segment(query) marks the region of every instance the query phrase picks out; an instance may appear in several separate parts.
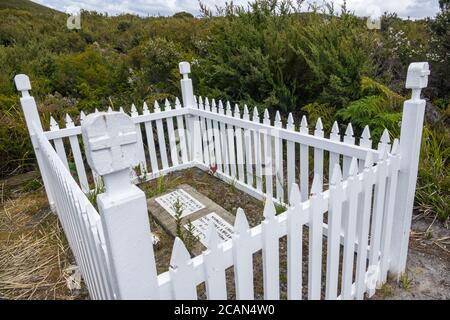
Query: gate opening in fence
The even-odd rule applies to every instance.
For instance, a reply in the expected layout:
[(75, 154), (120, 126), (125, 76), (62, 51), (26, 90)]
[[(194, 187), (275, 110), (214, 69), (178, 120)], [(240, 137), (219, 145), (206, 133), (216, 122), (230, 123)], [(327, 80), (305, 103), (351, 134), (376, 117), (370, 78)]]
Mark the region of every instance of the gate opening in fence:
[[(228, 290), (225, 271), (233, 267), (233, 285), (237, 299), (255, 299), (253, 265), (254, 253), (262, 253), (263, 287), (264, 299), (280, 299), (280, 238), (287, 238), (287, 299), (361, 299), (372, 296), (387, 279), (388, 273), (399, 277), (405, 270), (423, 124), (425, 101), (420, 97), (422, 89), (427, 86), (429, 71), (428, 63), (412, 63), (407, 71), (406, 88), (413, 90), (411, 98), (404, 103), (400, 138), (391, 141), (386, 129), (374, 148), (367, 125), (359, 138), (355, 136), (350, 122), (342, 135), (335, 121), (330, 133), (325, 133), (320, 118), (312, 129), (304, 116), (299, 122), (290, 113), (284, 125), (278, 111), (272, 120), (267, 110), (260, 116), (258, 110), (195, 96), (187, 61), (180, 64), (182, 101), (155, 103), (152, 111), (144, 102), (141, 113), (133, 104), (129, 115), (122, 110), (80, 114), (80, 123), (76, 125), (67, 114), (64, 129), (52, 118), (49, 131), (44, 131), (31, 90), (29, 78), (22, 74), (15, 77), (16, 88), (22, 93), (20, 100), (50, 205), (60, 220), (83, 279), (92, 299), (198, 299), (197, 286), (204, 282), (208, 299), (226, 299)], [(214, 173), (217, 177), (265, 203), (262, 223), (250, 229), (244, 210), (238, 208), (226, 237), (216, 231), (218, 218), (211, 215), (202, 222), (204, 251), (193, 258), (181, 240), (176, 237), (168, 271), (157, 274), (145, 194), (135, 183), (155, 179), (175, 171), (194, 167)], [(97, 197), (96, 208), (85, 195), (95, 188), (104, 190)], [(307, 255), (303, 251), (304, 232), (308, 232)], [(195, 210), (197, 204), (188, 199), (184, 208)], [(275, 204), (282, 204), (286, 209), (277, 215)], [(69, 157), (74, 161), (74, 170), (69, 169)]]

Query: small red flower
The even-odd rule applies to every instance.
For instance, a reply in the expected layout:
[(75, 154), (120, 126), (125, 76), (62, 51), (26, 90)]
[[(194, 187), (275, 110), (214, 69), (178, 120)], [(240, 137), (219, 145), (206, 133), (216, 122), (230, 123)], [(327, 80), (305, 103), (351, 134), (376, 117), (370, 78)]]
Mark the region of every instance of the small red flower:
[(209, 170), (209, 172), (208, 173), (212, 175), (214, 175), (217, 170), (217, 164), (212, 164), (214, 165), (210, 165)]

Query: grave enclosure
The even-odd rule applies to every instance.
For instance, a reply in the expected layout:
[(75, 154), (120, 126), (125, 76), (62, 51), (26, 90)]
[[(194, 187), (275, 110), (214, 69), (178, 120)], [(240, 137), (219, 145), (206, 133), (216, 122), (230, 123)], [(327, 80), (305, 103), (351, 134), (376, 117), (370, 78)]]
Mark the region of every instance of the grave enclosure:
[[(253, 254), (262, 251), (264, 299), (280, 299), (279, 254), (279, 238), (287, 236), (287, 299), (360, 299), (371, 296), (386, 281), (388, 272), (399, 277), (405, 268), (420, 149), (425, 103), (419, 96), (427, 84), (429, 72), (428, 63), (412, 63), (408, 69), (406, 87), (412, 90), (412, 97), (404, 103), (400, 138), (391, 143), (386, 130), (374, 149), (369, 127), (365, 128), (361, 137), (355, 137), (350, 123), (342, 136), (336, 122), (329, 134), (324, 132), (320, 118), (312, 129), (304, 116), (299, 123), (290, 114), (285, 125), (277, 111), (273, 123), (267, 110), (260, 116), (256, 107), (250, 115), (249, 108), (194, 96), (189, 64), (183, 61), (180, 65), (182, 104), (177, 98), (174, 105), (166, 100), (162, 109), (156, 102), (152, 111), (144, 102), (141, 115), (133, 104), (130, 116), (122, 110), (80, 114), (81, 123), (77, 126), (68, 115), (62, 129), (52, 117), (50, 131), (43, 130), (34, 98), (30, 94), (31, 86), (27, 75), (16, 75), (15, 80), (26, 121), (50, 205), (60, 220), (79, 269), (92, 299), (197, 299), (197, 285), (205, 282), (207, 299), (227, 299), (225, 269), (233, 267), (236, 299), (254, 299)], [(157, 274), (149, 224), (147, 198), (134, 182), (154, 179), (173, 171), (193, 167), (207, 170), (217, 167), (216, 176), (240, 190), (265, 201), (264, 222), (250, 229), (243, 209), (237, 209), (230, 240), (222, 241), (214, 224), (209, 223), (204, 241), (207, 250), (192, 258), (180, 239), (175, 240), (170, 265), (165, 273)], [(85, 195), (102, 180), (106, 191), (97, 197), (97, 211)], [(307, 271), (303, 267), (303, 233), (308, 229)], [(285, 204), (286, 210), (276, 216), (274, 202)], [(303, 283), (302, 274), (306, 272), (308, 281)], [(69, 163), (73, 163), (76, 170), (69, 170)], [(307, 295), (302, 295), (302, 288), (306, 288)]]

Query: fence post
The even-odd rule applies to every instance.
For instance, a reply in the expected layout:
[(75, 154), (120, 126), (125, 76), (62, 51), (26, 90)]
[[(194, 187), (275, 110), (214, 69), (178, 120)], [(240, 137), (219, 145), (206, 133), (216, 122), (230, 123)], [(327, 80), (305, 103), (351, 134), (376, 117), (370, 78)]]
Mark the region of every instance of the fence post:
[(118, 299), (158, 299), (157, 275), (147, 208), (146, 198), (144, 192), (131, 183), (131, 168), (137, 161), (137, 135), (135, 125), (131, 118), (123, 113), (117, 112), (106, 113), (100, 112), (88, 115), (82, 123), (82, 132), (88, 163), (95, 172), (103, 178), (106, 192), (97, 196), (97, 202), (103, 227), (105, 231), (105, 240), (109, 255), (110, 263), (116, 284)]
[[(187, 137), (191, 137), (191, 139), (187, 139), (188, 141), (188, 148), (191, 162), (192, 161), (202, 162), (202, 141), (199, 117), (196, 117), (191, 114), (186, 115), (187, 123), (187, 130), (189, 131)], [(193, 90), (192, 80), (188, 76), (191, 71), (189, 62), (179, 62), (179, 71), (183, 78), (180, 81), (181, 85), (182, 99), (184, 108), (188, 108), (190, 109), (197, 108), (194, 95)]]
[(427, 86), (429, 73), (430, 74), (428, 62), (414, 63), (409, 65), (405, 88), (412, 89), (412, 97), (404, 103), (401, 127), (400, 142), (400, 153), (401, 159), (398, 180), (392, 237), (390, 256), (390, 266), (389, 271), (396, 274), (398, 278), (405, 270), (412, 215), (416, 186), (417, 176), (425, 107), (426, 101), (420, 98), (421, 90)]
[(30, 96), (29, 91), (31, 88), (31, 84), (28, 76), (24, 74), (19, 74), (14, 77), (15, 84), (17, 89), (22, 95), (20, 98), (20, 102), (24, 113), (25, 119), (30, 136), (40, 172), (41, 174), (47, 196), (51, 210), (55, 212), (55, 206), (54, 197), (48, 183), (48, 179), (46, 170), (42, 163), (41, 155), (37, 144), (35, 140), (35, 130), (40, 130), (40, 132), (44, 132), (42, 126), (34, 97)]

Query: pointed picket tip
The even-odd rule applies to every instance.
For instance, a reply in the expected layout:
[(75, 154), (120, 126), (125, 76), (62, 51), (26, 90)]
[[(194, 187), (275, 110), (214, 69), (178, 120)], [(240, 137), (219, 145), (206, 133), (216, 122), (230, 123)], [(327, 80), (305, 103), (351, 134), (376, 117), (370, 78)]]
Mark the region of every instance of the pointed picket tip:
[(215, 226), (212, 220), (210, 220), (208, 225), (207, 236), (206, 240), (207, 238), (206, 244), (207, 242), (207, 248), (211, 250), (212, 249), (216, 249), (219, 244), (220, 244), (221, 240), (222, 239), (220, 239)]
[(385, 128), (381, 137), (380, 142), (384, 144), (388, 144), (390, 142), (389, 131), (386, 129)]
[(295, 206), (301, 203), (302, 202), (301, 195), (299, 187), (296, 183), (292, 183), (291, 188), (291, 190), (289, 196), (289, 202), (291, 206)]
[(66, 113), (65, 119), (66, 123), (66, 125), (69, 124), (73, 124), (73, 120), (72, 119), (69, 115), (69, 114)]
[(255, 106), (253, 109), (253, 119), (259, 119), (259, 115), (257, 107)]
[(289, 113), (287, 121), (287, 124), (291, 126), (294, 125), (294, 121), (292, 113)]
[(242, 208), (238, 208), (236, 214), (236, 216), (234, 226), (234, 233), (241, 235), (248, 231), (249, 229), (249, 224), (244, 211)]
[(211, 108), (213, 112), (217, 112), (217, 107), (215, 99), (213, 98), (211, 101)]
[(97, 109), (96, 107), (94, 112), (96, 113), (99, 113), (98, 107)]
[(368, 152), (366, 156), (365, 162), (364, 165), (365, 168), (371, 168), (373, 165), (373, 156), (372, 152)]
[(198, 103), (200, 103), (198, 104), (203, 106), (203, 100), (202, 96), (199, 96), (198, 102), (199, 101)]
[(321, 118), (319, 117), (317, 120), (315, 128), (315, 130), (319, 131), (323, 131), (323, 126)]
[(182, 265), (186, 265), (187, 263), (190, 259), (191, 258), (189, 253), (184, 244), (180, 238), (176, 237), (174, 243), (171, 256), (170, 263), (171, 268), (175, 269)]
[(362, 133), (362, 138), (366, 140), (370, 140), (371, 138), (370, 129), (368, 125), (367, 124), (364, 128), (363, 132)]
[(311, 190), (311, 195), (315, 195), (321, 192), (322, 192), (322, 179), (320, 175), (316, 173), (314, 176), (312, 185)]
[(350, 167), (349, 170), (349, 175), (351, 176), (355, 176), (357, 173), (357, 160), (354, 156), (351, 161)]
[(122, 105), (119, 109), (119, 112), (124, 113), (125, 113), (123, 108)]
[(131, 115), (137, 115), (137, 109), (134, 103), (133, 103), (131, 107)]
[(234, 110), (234, 117), (239, 118), (240, 118), (240, 110), (238, 104), (236, 104)]
[(147, 114), (149, 113), (149, 109), (147, 104), (145, 101), (143, 104), (143, 114)]
[(396, 137), (393, 142), (391, 150), (391, 154), (396, 155), (398, 154), (399, 150), (399, 141)]
[(80, 122), (83, 122), (86, 117), (85, 113), (83, 112), (85, 111), (81, 111), (80, 114)]
[(53, 128), (58, 128), (59, 126), (55, 119), (54, 120), (53, 116), (50, 116), (50, 127)]
[(112, 113), (113, 111), (112, 107), (110, 105), (107, 110), (108, 113)]
[(278, 110), (276, 111), (275, 120), (277, 122), (281, 122), (281, 118), (280, 113)]
[(331, 131), (332, 134), (339, 135), (339, 126), (337, 122), (338, 121), (334, 121)]
[(181, 105), (180, 101), (178, 97), (176, 97), (175, 102), (176, 106), (181, 107)]
[(270, 116), (267, 107), (264, 111), (264, 119), (269, 120), (270, 120)]
[(154, 110), (155, 112), (159, 112), (161, 111), (158, 101), (155, 100), (154, 105)]
[(245, 103), (244, 106), (243, 115), (248, 117), (249, 113), (248, 107)]
[(354, 135), (354, 133), (353, 128), (351, 123), (348, 123), (348, 125), (345, 132), (345, 136), (349, 137), (353, 137)]
[(166, 98), (164, 103), (165, 105), (165, 110), (171, 110), (172, 108), (170, 103), (168, 99)]
[(227, 101), (226, 104), (226, 114), (228, 115), (232, 115), (232, 108), (230, 102)]
[(268, 197), (266, 197), (265, 205), (263, 215), (266, 218), (264, 219), (269, 219), (275, 216), (276, 212), (275, 207), (273, 201), (269, 195)]
[(305, 115), (303, 115), (301, 121), (301, 127), (303, 128), (307, 128), (308, 126), (307, 119)]
[[(219, 100), (218, 105), (219, 110), (223, 110), (224, 108), (222, 100)], [(229, 102), (226, 103), (229, 104)]]
[(335, 164), (332, 175), (331, 182), (332, 185), (336, 185), (338, 183), (342, 181), (342, 175), (341, 168), (339, 164)]

